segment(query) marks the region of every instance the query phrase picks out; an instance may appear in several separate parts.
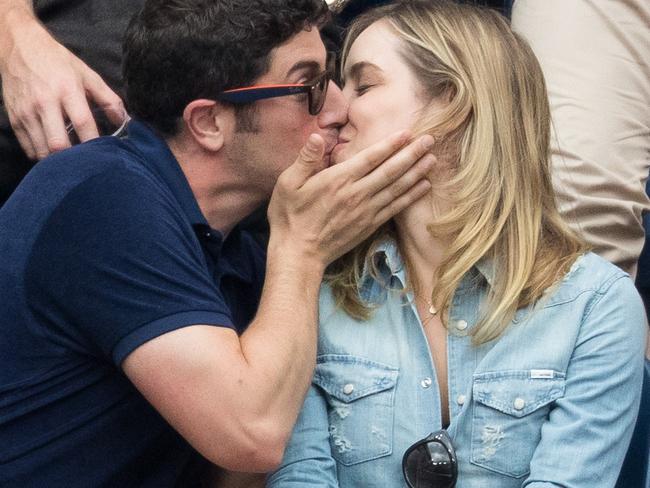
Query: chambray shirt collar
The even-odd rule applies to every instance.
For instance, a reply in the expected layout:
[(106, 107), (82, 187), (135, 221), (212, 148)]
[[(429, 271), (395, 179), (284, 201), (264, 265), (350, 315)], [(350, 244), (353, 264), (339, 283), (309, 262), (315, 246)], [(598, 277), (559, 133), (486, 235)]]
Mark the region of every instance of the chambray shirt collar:
[(484, 257), (477, 262), (475, 266), (476, 270), (482, 275), (490, 286), (493, 286), (494, 281), (495, 277), (495, 265), (493, 260)]
[(145, 123), (137, 120), (132, 120), (128, 126), (128, 139), (137, 151), (143, 156), (142, 163), (165, 182), (178, 202), (197, 233), (218, 234), (222, 241), (223, 239), (219, 232), (211, 229), (206, 219), (199, 208), (197, 201), (178, 162), (166, 143), (152, 128)]
[[(389, 278), (396, 278), (399, 282), (400, 288), (405, 288), (407, 280), (405, 267), (397, 245), (393, 239), (385, 239), (377, 245), (369, 261), (375, 263), (381, 276), (385, 278), (387, 282)], [(477, 262), (474, 268), (485, 280), (489, 286), (493, 285), (495, 274), (494, 262), (490, 259), (484, 257)], [(361, 282), (362, 284), (371, 279), (370, 270), (367, 262), (363, 270)], [(389, 280), (396, 286), (395, 279)], [(459, 287), (463, 288), (463, 282)]]

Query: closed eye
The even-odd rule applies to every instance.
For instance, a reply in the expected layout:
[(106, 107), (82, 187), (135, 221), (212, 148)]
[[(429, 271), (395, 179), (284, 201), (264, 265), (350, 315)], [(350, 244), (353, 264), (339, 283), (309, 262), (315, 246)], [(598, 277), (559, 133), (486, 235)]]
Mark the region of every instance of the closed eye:
[(361, 96), (371, 88), (375, 85), (365, 84), (363, 85), (359, 85), (355, 88), (355, 92), (356, 92), (358, 96)]

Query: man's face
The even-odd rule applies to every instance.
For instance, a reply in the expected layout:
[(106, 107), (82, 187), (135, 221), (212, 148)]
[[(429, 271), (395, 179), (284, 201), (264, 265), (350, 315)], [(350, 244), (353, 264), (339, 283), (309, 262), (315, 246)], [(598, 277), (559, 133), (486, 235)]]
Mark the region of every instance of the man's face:
[[(331, 81), (322, 111), (316, 116), (309, 115), (307, 95), (301, 94), (260, 100), (254, 103), (252, 126), (236, 132), (227, 146), (228, 157), (245, 175), (251, 186), (248, 190), (259, 191), (264, 198), (269, 197), (280, 173), (294, 162), (301, 148), (311, 133), (319, 133), (326, 142), (326, 162), (329, 166), (329, 155), (337, 141), (339, 127), (347, 121), (347, 106), (340, 89)], [(269, 71), (255, 81), (254, 85), (303, 83), (312, 79), (326, 68), (326, 51), (317, 28), (313, 28), (301, 31), (285, 43), (271, 51)]]

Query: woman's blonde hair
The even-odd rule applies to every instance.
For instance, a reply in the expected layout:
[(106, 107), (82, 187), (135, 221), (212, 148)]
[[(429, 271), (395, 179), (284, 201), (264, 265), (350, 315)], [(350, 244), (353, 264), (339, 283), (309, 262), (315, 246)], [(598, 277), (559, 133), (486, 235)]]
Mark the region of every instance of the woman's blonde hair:
[[(401, 41), (403, 59), (416, 76), (427, 95), (433, 98), (443, 96), (449, 101), (442, 113), (424, 110), (413, 132), (433, 135), (437, 142), (434, 152), (452, 167), (451, 177), (441, 185), (451, 210), (438, 217), (428, 229), (433, 237), (443, 237), (450, 246), (434, 276), (434, 302), (438, 307), (443, 323), (447, 323), (452, 298), (463, 276), (481, 259), (490, 259), (495, 271), (485, 307), (473, 332), (473, 343), (480, 344), (500, 337), (518, 309), (535, 303), (547, 289), (560, 280), (578, 256), (586, 251), (586, 245), (571, 232), (558, 213), (552, 186), (549, 149), (550, 115), (543, 75), (535, 56), (526, 42), (511, 30), (506, 20), (498, 13), (489, 9), (442, 0), (412, 0), (398, 2), (366, 12), (351, 25), (343, 50), (344, 61), (354, 40), (370, 25), (381, 20), (390, 26)], [(368, 319), (373, 308), (358, 296), (362, 270), (368, 265), (376, 245), (387, 236), (397, 237), (390, 223), (329, 267), (326, 277), (340, 306), (355, 319)]]

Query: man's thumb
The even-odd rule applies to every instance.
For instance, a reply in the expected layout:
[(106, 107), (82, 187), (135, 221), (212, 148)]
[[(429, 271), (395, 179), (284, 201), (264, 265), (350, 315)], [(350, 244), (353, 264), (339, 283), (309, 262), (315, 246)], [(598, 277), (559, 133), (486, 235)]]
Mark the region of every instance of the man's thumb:
[(319, 134), (311, 134), (303, 146), (295, 163), (296, 168), (303, 175), (305, 179), (314, 174), (321, 169), (324, 152), (325, 141)]

